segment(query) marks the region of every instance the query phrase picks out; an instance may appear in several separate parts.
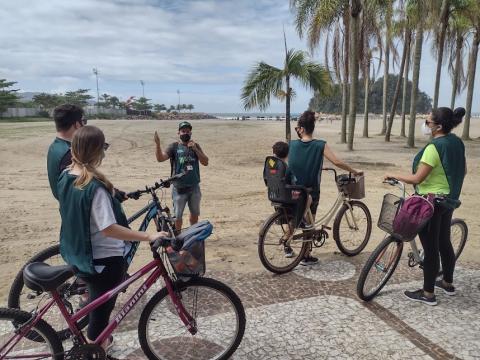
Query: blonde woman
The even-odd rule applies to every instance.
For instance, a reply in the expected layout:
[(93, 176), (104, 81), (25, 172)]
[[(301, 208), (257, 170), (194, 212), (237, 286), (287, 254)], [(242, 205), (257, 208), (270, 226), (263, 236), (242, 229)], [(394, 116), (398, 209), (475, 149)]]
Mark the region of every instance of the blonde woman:
[[(68, 264), (76, 266), (79, 276), (87, 283), (90, 301), (94, 300), (107, 291), (113, 288), (123, 280), (126, 269), (126, 264), (123, 257), (126, 245), (125, 241), (152, 241), (169, 234), (162, 232), (152, 234), (130, 230), (125, 216), (119, 201), (113, 197), (113, 184), (97, 169), (101, 164), (108, 146), (103, 133), (99, 128), (92, 126), (83, 126), (75, 132), (72, 142), (72, 164), (60, 176), (57, 186), (62, 221), (60, 247), (62, 257)], [(116, 300), (115, 297), (90, 313), (87, 335), (89, 341), (94, 341), (107, 325)], [(107, 350), (112, 344), (112, 338), (102, 344)]]

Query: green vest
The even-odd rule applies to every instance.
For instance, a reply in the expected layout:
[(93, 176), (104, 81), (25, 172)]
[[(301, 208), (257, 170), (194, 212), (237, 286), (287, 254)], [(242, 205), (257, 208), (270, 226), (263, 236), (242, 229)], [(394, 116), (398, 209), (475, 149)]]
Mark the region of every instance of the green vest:
[(61, 161), (64, 157), (66, 153), (70, 150), (71, 146), (70, 142), (57, 137), (52, 143), (48, 149), (47, 160), (47, 166), (48, 178), (51, 190), (54, 197), (58, 200), (57, 188), (57, 184), (61, 171), (60, 167)]
[(175, 187), (179, 189), (193, 187), (200, 183), (200, 175), (199, 162), (197, 154), (187, 146), (177, 143), (173, 146), (174, 156), (171, 160), (172, 176), (180, 173), (186, 171), (186, 175), (179, 179), (175, 183)]
[(319, 192), (320, 186), (325, 146), (326, 142), (322, 140), (314, 140), (307, 142), (303, 142), (300, 140), (294, 140), (289, 142), (288, 165), (289, 169), (294, 175), (296, 179), (296, 184), (311, 188), (313, 189), (313, 192)]
[[(59, 196), (60, 210), (62, 221), (60, 239), (60, 251), (63, 259), (70, 265), (77, 266), (79, 276), (95, 275), (97, 273), (94, 267), (91, 241), (90, 226), (90, 218), (93, 198), (98, 187), (105, 187), (100, 181), (93, 179), (87, 186), (82, 189), (74, 188), (74, 182), (77, 177), (64, 171), (60, 176), (57, 186)], [(119, 201), (112, 196), (112, 205), (116, 221), (121, 226), (128, 227), (128, 222)]]
[[(441, 162), (443, 168), (449, 184), (450, 192), (445, 205), (450, 208), (456, 208), (460, 206), (459, 198), (463, 184), (466, 169), (465, 148), (462, 140), (455, 135), (450, 133), (442, 137), (433, 139), (428, 145), (433, 143), (439, 155)], [(413, 172), (415, 173), (426, 147), (426, 145), (415, 157), (413, 163)]]

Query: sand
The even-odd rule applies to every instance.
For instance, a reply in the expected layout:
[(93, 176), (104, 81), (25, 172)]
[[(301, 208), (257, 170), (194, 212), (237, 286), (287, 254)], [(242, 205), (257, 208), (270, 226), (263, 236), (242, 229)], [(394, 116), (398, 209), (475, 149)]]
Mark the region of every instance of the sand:
[[(273, 142), (284, 138), (284, 122), (272, 121), (193, 120), (193, 139), (199, 142), (210, 159), (209, 167), (201, 167), (202, 209), (201, 218), (210, 220), (214, 225), (214, 233), (207, 241), (207, 268), (232, 269), (239, 272), (262, 271), (256, 244), (260, 225), (274, 211), (266, 197), (266, 190), (262, 178), (263, 160), (270, 153)], [(46, 151), (54, 136), (54, 122), (39, 123), (0, 123), (0, 299), (5, 299), (14, 276), (29, 257), (48, 246), (58, 242), (60, 219), (57, 204), (50, 192), (46, 171)], [(172, 121), (99, 120), (90, 122), (103, 129), (111, 145), (101, 169), (119, 189), (130, 191), (152, 184), (160, 178), (168, 177), (170, 170), (169, 162), (159, 163), (155, 160), (153, 134), (157, 130), (164, 146), (175, 140), (177, 123)], [(380, 122), (378, 118), (370, 121), (370, 139), (356, 138), (354, 152), (347, 151), (345, 145), (339, 143), (340, 122), (319, 122), (315, 135), (326, 140), (339, 156), (366, 172), (366, 194), (365, 200), (376, 224), (383, 194), (394, 190), (381, 183), (383, 174), (388, 171), (409, 171), (412, 157), (427, 140), (420, 134), (420, 120), (417, 125), (417, 149), (406, 148), (406, 139), (394, 136), (391, 143), (385, 143), (379, 134)], [(466, 219), (469, 227), (469, 240), (460, 261), (480, 262), (480, 231), (479, 206), (475, 199), (478, 195), (480, 144), (480, 122), (476, 119), (470, 133), (477, 140), (466, 143), (469, 171), (463, 188), (462, 205), (453, 216)], [(330, 174), (324, 174), (319, 215), (326, 211), (336, 196), (336, 187)], [(144, 244), (135, 259), (133, 267), (137, 267), (152, 258), (148, 246)], [(128, 215), (146, 205), (147, 197), (137, 201), (129, 200), (124, 204)], [(383, 239), (384, 234), (375, 225), (370, 241), (365, 251), (369, 251)], [(317, 256), (338, 251), (333, 239), (329, 239), (324, 247), (314, 251)], [(164, 200), (171, 208), (171, 195), (168, 189), (164, 195)], [(359, 116), (356, 132), (361, 136), (362, 122)], [(398, 134), (398, 128), (394, 125), (394, 134)]]

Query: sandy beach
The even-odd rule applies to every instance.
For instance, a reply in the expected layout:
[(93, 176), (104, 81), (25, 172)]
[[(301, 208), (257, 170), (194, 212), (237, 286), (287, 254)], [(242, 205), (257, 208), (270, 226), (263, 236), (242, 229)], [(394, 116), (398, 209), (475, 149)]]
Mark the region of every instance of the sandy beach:
[[(216, 229), (207, 244), (207, 268), (230, 269), (239, 272), (251, 272), (261, 270), (256, 244), (259, 228), (265, 218), (273, 211), (266, 197), (266, 191), (262, 178), (263, 163), (265, 156), (270, 154), (273, 142), (284, 139), (284, 121), (251, 121), (193, 120), (193, 139), (200, 144), (210, 159), (210, 166), (201, 168), (203, 198), (201, 219), (210, 219)], [(54, 136), (54, 122), (39, 123), (0, 123), (0, 130), (0, 255), (0, 297), (4, 304), (11, 282), (23, 263), (31, 256), (46, 247), (57, 242), (60, 222), (57, 203), (50, 193), (46, 171), (46, 151)], [(153, 132), (158, 130), (163, 147), (176, 140), (177, 123), (173, 121), (149, 121), (93, 120), (89, 122), (103, 129), (110, 147), (101, 169), (120, 190), (131, 191), (169, 176), (170, 168), (169, 162), (157, 163), (154, 153)], [(355, 151), (348, 152), (345, 145), (339, 143), (340, 121), (317, 123), (315, 135), (326, 140), (339, 156), (366, 172), (366, 194), (364, 201), (369, 207), (376, 224), (383, 194), (394, 190), (381, 183), (382, 175), (388, 171), (408, 171), (414, 155), (427, 140), (417, 131), (416, 149), (406, 148), (406, 139), (394, 136), (391, 143), (385, 143), (379, 133), (381, 122), (376, 118), (370, 122), (371, 138), (356, 137)], [(468, 243), (460, 260), (480, 263), (480, 223), (478, 206), (476, 202), (480, 152), (480, 122), (474, 118), (470, 134), (477, 140), (466, 143), (468, 171), (462, 194), (462, 205), (453, 216), (466, 219), (469, 227)], [(319, 216), (328, 209), (336, 195), (336, 187), (330, 174), (323, 176)], [(137, 201), (130, 200), (125, 203), (126, 214), (131, 214), (145, 205), (148, 198), (144, 197)], [(135, 268), (151, 258), (148, 246), (143, 245), (134, 261)], [(333, 239), (329, 239), (324, 247), (314, 251), (320, 258), (327, 253), (338, 252)], [(382, 241), (384, 234), (375, 226), (366, 252)], [(171, 208), (171, 195), (168, 189), (164, 195), (164, 200)], [(359, 115), (356, 132), (361, 136), (362, 119)], [(397, 123), (392, 133), (399, 134)], [(455, 132), (461, 134), (461, 126)]]

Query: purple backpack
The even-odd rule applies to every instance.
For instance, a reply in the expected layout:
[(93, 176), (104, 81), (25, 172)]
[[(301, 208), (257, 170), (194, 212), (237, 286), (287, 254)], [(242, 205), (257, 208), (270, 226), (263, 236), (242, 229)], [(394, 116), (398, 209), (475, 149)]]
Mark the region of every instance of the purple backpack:
[(394, 234), (398, 235), (404, 240), (408, 241), (414, 238), (432, 217), (434, 212), (433, 195), (428, 195), (427, 198), (417, 195), (413, 195), (403, 201), (393, 221), (393, 230)]

